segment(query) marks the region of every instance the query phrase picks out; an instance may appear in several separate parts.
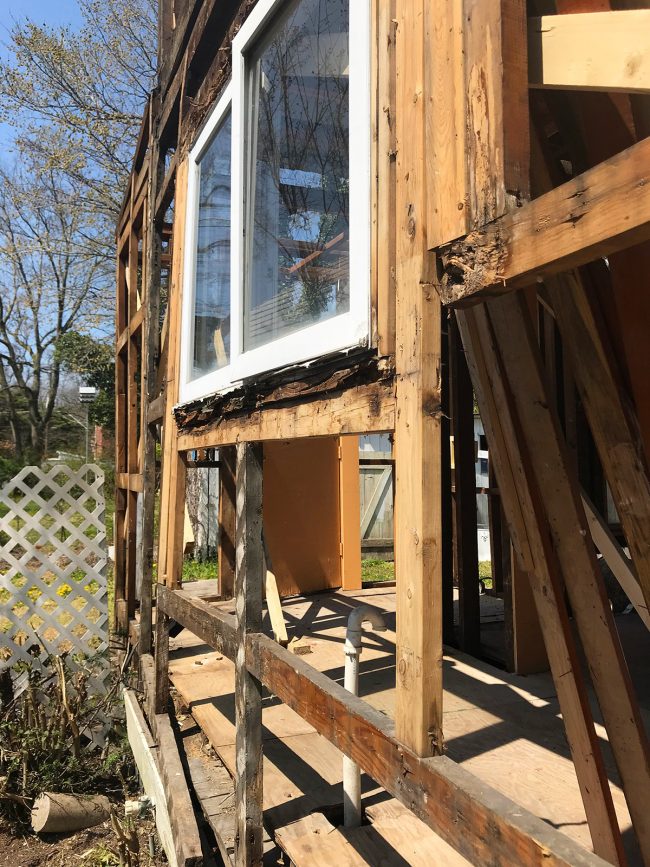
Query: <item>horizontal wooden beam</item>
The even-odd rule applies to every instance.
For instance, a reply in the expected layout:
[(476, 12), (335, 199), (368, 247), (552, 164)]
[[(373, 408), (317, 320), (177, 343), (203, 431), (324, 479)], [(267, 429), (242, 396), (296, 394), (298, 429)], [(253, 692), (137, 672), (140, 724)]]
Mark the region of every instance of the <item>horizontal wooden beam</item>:
[(127, 490), (140, 493), (143, 491), (143, 479), (141, 473), (118, 473), (116, 476), (116, 481), (117, 487), (123, 490)]
[[(473, 864), (545, 866), (605, 867), (606, 862), (485, 784), (446, 757), (420, 758), (396, 740), (391, 720), (264, 634), (252, 634), (246, 638), (246, 665), (250, 673), (340, 750), (359, 764), (361, 768)], [(189, 599), (181, 592), (162, 587), (159, 599), (161, 609), (232, 661), (237, 657), (236, 618), (204, 602)]]
[(141, 306), (133, 316), (125, 329), (118, 335), (116, 343), (116, 353), (121, 352), (126, 346), (130, 337), (134, 336), (141, 328), (144, 320), (144, 306)]
[(391, 383), (383, 382), (351, 388), (340, 394), (308, 400), (293, 406), (276, 407), (254, 411), (248, 416), (237, 416), (216, 421), (208, 427), (181, 434), (178, 439), (178, 451), (236, 444), (236, 443), (377, 432), (390, 432), (394, 429), (395, 415), (394, 387)]
[(164, 416), (166, 397), (164, 392), (148, 404), (149, 405), (147, 415), (148, 424), (153, 424), (162, 420)]
[(550, 15), (528, 19), (529, 83), (534, 87), (565, 89), (617, 91), (635, 93), (650, 93), (650, 9), (635, 9), (616, 11), (590, 12), (572, 14)]
[(444, 304), (456, 305), (477, 301), (540, 281), (546, 276), (585, 264), (650, 238), (650, 137), (508, 214), (439, 249), (444, 272), (439, 287)]
[(162, 612), (188, 629), (209, 646), (233, 661), (236, 657), (237, 643), (237, 623), (236, 618), (201, 600), (191, 598), (181, 590), (174, 590), (159, 583), (158, 588), (158, 603)]

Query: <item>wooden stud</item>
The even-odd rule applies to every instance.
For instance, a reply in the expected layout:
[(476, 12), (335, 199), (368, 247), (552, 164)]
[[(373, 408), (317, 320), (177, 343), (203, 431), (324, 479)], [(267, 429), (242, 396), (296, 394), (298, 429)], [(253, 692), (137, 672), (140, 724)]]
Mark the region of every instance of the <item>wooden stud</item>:
[(425, 146), (425, 87), (424, 0), (406, 0), (398, 5), (396, 48), (397, 88), (397, 171), (396, 188), (397, 221), (396, 394), (395, 431), (395, 560), (397, 595), (396, 728), (397, 738), (422, 757), (443, 751), (442, 717), (442, 565), (439, 541), (441, 537), (441, 436), (440, 413), (441, 389), (441, 307), (429, 269), (432, 264), (427, 254), (426, 209), (424, 162)]
[(449, 344), (452, 428), (454, 439), (454, 487), (456, 572), (459, 592), (459, 645), (464, 651), (476, 655), (480, 648), (480, 599), (479, 592), (475, 448), (474, 417), (474, 393), (456, 320), (452, 318), (449, 324)]
[(546, 284), (564, 341), (565, 352), (569, 355), (577, 386), (621, 523), (630, 549), (647, 608), (650, 606), (650, 478), (635, 409), (626, 396), (626, 387), (614, 367), (612, 349), (607, 346), (596, 303), (577, 276), (565, 275)]
[(537, 492), (531, 486), (526, 452), (522, 443), (510, 396), (505, 385), (505, 374), (485, 310), (478, 308), (456, 312), (484, 426), (486, 431), (506, 517), (520, 568), (529, 575), (546, 648), (595, 850), (599, 855), (612, 863), (624, 863), (623, 848), (601, 750), (596, 733), (580, 662), (564, 599), (564, 590)]
[(177, 176), (177, 192), (175, 202), (174, 245), (169, 302), (168, 355), (166, 374), (166, 407), (163, 428), (163, 478), (161, 488), (161, 522), (158, 568), (159, 580), (171, 586), (180, 586), (183, 560), (183, 533), (185, 506), (186, 464), (177, 449), (178, 434), (171, 410), (178, 400), (179, 386), (178, 377), (180, 354), (183, 264), (185, 229), (186, 193), (188, 164), (187, 159), (180, 164)]
[(644, 857), (650, 861), (650, 823), (645, 804), (650, 785), (650, 752), (644, 726), (592, 545), (580, 497), (578, 481), (566, 456), (558, 422), (551, 410), (524, 301), (516, 294), (489, 302), (490, 316), (503, 359), (503, 374), (510, 383), (523, 433), (527, 441), (531, 470), (535, 477), (544, 506), (554, 547), (564, 576), (566, 587), (608, 734), (621, 776), (626, 798)]
[(236, 817), (235, 864), (239, 867), (262, 864), (263, 848), (262, 797), (262, 695), (260, 682), (248, 672), (245, 662), (245, 641), (248, 634), (261, 632), (262, 620), (262, 592), (265, 570), (265, 560), (262, 536), (263, 530), (262, 503), (263, 475), (263, 453), (261, 444), (242, 444), (237, 447), (236, 544), (235, 602), (237, 617), (237, 635), (238, 645), (235, 663), (236, 767), (235, 795)]
[(156, 491), (156, 448), (157, 440), (149, 413), (152, 401), (157, 397), (155, 385), (158, 349), (160, 296), (160, 270), (162, 239), (159, 227), (153, 216), (157, 194), (165, 163), (160, 156), (156, 125), (159, 108), (159, 99), (155, 96), (150, 111), (151, 119), (149, 161), (149, 180), (146, 212), (148, 231), (144, 255), (147, 262), (144, 305), (145, 317), (144, 321), (141, 384), (141, 435), (143, 446), (141, 474), (142, 484), (142, 536), (140, 542), (141, 554), (138, 560), (139, 573), (135, 580), (140, 589), (140, 653), (150, 653), (152, 644), (152, 577), (154, 549), (154, 522)]
[(340, 529), (341, 573), (342, 588), (346, 590), (358, 590), (362, 587), (361, 572), (360, 492), (359, 483), (359, 441), (357, 436), (339, 437), (339, 495)]
[(236, 448), (232, 446), (219, 448), (219, 504), (218, 563), (219, 594), (224, 599), (232, 598), (234, 591), (235, 561), (236, 486), (235, 482), (236, 474)]
[(169, 701), (169, 635), (170, 619), (161, 603), (163, 587), (159, 584), (157, 588), (155, 643), (155, 676), (153, 702), (155, 714), (167, 713)]
[(376, 28), (375, 51), (375, 66), (377, 78), (377, 91), (375, 117), (376, 143), (376, 156), (375, 233), (374, 282), (376, 286), (376, 323), (378, 351), (380, 355), (393, 355), (395, 350), (395, 246), (396, 242), (395, 179), (396, 152), (395, 133), (395, 50), (396, 0), (374, 0)]

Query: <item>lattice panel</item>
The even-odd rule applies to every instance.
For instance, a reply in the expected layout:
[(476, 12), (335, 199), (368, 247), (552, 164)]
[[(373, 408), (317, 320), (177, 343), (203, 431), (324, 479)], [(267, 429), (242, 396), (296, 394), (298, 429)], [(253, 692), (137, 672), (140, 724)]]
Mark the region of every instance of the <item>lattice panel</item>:
[[(0, 668), (13, 667), (20, 662), (31, 664), (48, 656), (66, 653), (71, 661), (101, 654), (108, 649), (107, 552), (105, 522), (104, 473), (97, 465), (87, 464), (76, 470), (64, 465), (56, 465), (48, 470), (27, 466), (0, 489)], [(103, 677), (100, 673), (93, 685), (101, 690)], [(100, 671), (107, 673), (107, 665)]]

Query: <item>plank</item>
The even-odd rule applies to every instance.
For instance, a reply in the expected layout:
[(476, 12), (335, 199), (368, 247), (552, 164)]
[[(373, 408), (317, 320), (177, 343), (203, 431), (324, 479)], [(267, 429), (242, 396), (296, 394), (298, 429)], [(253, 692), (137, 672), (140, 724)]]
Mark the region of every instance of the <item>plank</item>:
[(588, 531), (575, 472), (567, 458), (557, 419), (552, 412), (536, 353), (536, 343), (523, 301), (518, 295), (508, 295), (490, 302), (490, 317), (503, 358), (503, 373), (509, 381), (522, 430), (528, 444), (530, 465), (544, 506), (552, 539), (589, 667), (592, 680), (619, 770), (638, 839), (646, 860), (650, 860), (650, 819), (645, 808), (645, 800), (650, 789), (650, 749), (636, 698)]
[(491, 449), (491, 454), (514, 549), (521, 569), (528, 574), (542, 631), (587, 817), (595, 851), (612, 863), (622, 860), (622, 845), (600, 745), (596, 733), (574, 636), (570, 625), (558, 568), (543, 517), (540, 513), (540, 500), (530, 485), (526, 457), (507, 387), (503, 368), (484, 308), (456, 312), (483, 422)]
[(276, 578), (273, 572), (268, 569), (266, 570), (265, 587), (266, 603), (275, 639), (277, 641), (285, 647), (288, 643), (288, 637), (277, 584)]
[(444, 756), (423, 758), (395, 739), (390, 720), (301, 659), (291, 654), (265, 636), (249, 636), (247, 643), (247, 665), (279, 698), (306, 720), (395, 797), (407, 803), (412, 811), (456, 850), (474, 864), (517, 865), (605, 865), (605, 861), (589, 852), (483, 783)]
[(135, 693), (131, 690), (124, 690), (123, 694), (128, 738), (143, 786), (144, 790), (156, 807), (155, 812), (156, 827), (160, 841), (171, 867), (180, 867), (178, 858), (161, 774), (158, 766), (159, 750), (155, 743), (139, 706)]
[(534, 87), (586, 90), (621, 91), (631, 93), (648, 93), (650, 89), (650, 48), (647, 37), (650, 27), (650, 9), (628, 9), (617, 11), (592, 11), (581, 13), (543, 16), (530, 18), (528, 25), (529, 83)]
[(337, 394), (305, 401), (293, 407), (271, 408), (256, 411), (245, 417), (223, 419), (206, 428), (180, 434), (177, 446), (180, 451), (200, 448), (219, 447), (236, 443), (392, 431), (395, 423), (394, 385), (392, 381), (354, 387)]
[(456, 320), (452, 317), (448, 324), (451, 407), (451, 428), (454, 439), (454, 494), (455, 562), (459, 593), (459, 646), (467, 652), (477, 654), (480, 648), (480, 608), (478, 560), (476, 480), (475, 457), (474, 410), (474, 395), (468, 367)]
[(424, 0), (406, 0), (398, 5), (396, 55), (397, 81), (397, 120), (396, 206), (397, 210), (396, 313), (395, 502), (395, 564), (398, 602), (396, 727), (398, 739), (421, 756), (442, 752), (442, 565), (438, 543), (442, 533), (440, 381), (441, 345), (441, 310), (427, 253), (425, 149), (425, 85)]
[(158, 761), (163, 783), (179, 864), (185, 867), (202, 867), (203, 861), (201, 841), (195, 814), (176, 739), (169, 716), (166, 712), (153, 716), (152, 725), (158, 748)]
[(647, 610), (650, 605), (650, 476), (635, 408), (627, 396), (623, 379), (616, 370), (612, 348), (607, 345), (596, 302), (578, 275), (563, 275), (546, 283), (549, 295), (563, 338), (563, 345), (569, 357), (578, 390), (633, 560)]
[(590, 531), (593, 541), (646, 626), (650, 629), (650, 613), (640, 590), (636, 573), (632, 565), (620, 547), (609, 527), (587, 496), (583, 490), (581, 497)]
[(214, 833), (220, 853), (226, 866), (231, 864), (234, 856), (235, 836), (234, 783), (229, 773), (218, 760), (203, 757), (187, 759), (193, 787), (205, 817)]
[(507, 214), (441, 249), (444, 274), (439, 285), (444, 304), (468, 303), (538, 282), (547, 276), (576, 267), (638, 243), (650, 237), (650, 200), (646, 188), (650, 180), (650, 139), (646, 139)]
[(342, 587), (346, 590), (359, 590), (362, 585), (360, 539), (364, 538), (360, 530), (360, 489), (358, 436), (353, 436), (339, 437), (338, 444), (339, 494), (341, 578)]
[(262, 592), (265, 568), (263, 541), (262, 493), (263, 483), (263, 454), (261, 445), (244, 443), (237, 446), (236, 503), (236, 549), (235, 602), (237, 617), (237, 644), (235, 679), (236, 759), (235, 795), (236, 801), (236, 827), (235, 862), (238, 867), (248, 867), (261, 864), (263, 854), (262, 797), (262, 696), (261, 683), (248, 670), (245, 663), (243, 646), (247, 635), (261, 632), (262, 618)]

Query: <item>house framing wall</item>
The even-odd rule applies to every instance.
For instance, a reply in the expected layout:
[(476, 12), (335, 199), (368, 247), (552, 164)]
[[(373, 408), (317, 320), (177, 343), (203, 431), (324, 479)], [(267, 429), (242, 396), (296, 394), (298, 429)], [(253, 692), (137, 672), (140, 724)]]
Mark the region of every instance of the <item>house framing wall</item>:
[[(474, 864), (625, 864), (625, 857), (588, 695), (583, 649), (644, 860), (650, 865), (649, 746), (588, 530), (571, 432), (573, 384), (577, 387), (632, 557), (644, 605), (650, 604), (650, 481), (640, 418), (647, 412), (634, 363), (637, 337), (611, 316), (611, 295), (621, 305), (650, 250), (650, 147), (646, 80), (624, 66), (641, 20), (597, 0), (558, 0), (557, 4), (514, 0), (373, 0), (373, 74), (372, 329), (369, 349), (260, 377), (225, 396), (177, 407), (187, 152), (229, 73), (229, 44), (256, 1), (187, 0), (172, 13), (162, 2), (160, 81), (148, 104), (118, 234), (117, 397), (116, 623), (147, 659), (152, 649), (151, 582), (157, 438), (162, 441), (154, 700), (156, 713), (165, 711), (168, 693), (168, 621), (173, 618), (237, 663), (238, 864), (261, 864), (261, 686), (262, 682)], [(397, 706), (394, 725), (260, 633), (264, 547), (260, 519), (264, 440), (390, 431), (394, 436), (397, 624)], [(442, 646), (449, 601), (450, 496), (446, 472), (447, 402), (456, 436), (455, 542), (458, 568), (472, 571), (471, 530), (466, 415), (473, 388), (485, 427), (502, 509), (520, 578), (528, 583), (551, 667), (596, 853), (592, 856), (443, 757)], [(224, 465), (222, 519), (236, 539), (234, 570), (235, 619), (183, 597), (180, 587), (185, 470), (206, 450), (219, 449)], [(552, 26), (585, 34), (566, 78), (534, 15), (554, 13)], [(612, 41), (606, 69), (595, 83), (590, 73), (589, 45), (614, 22), (624, 36)], [(599, 131), (595, 102), (624, 128), (605, 155), (589, 143)], [(461, 602), (463, 642), (472, 650), (478, 614), (470, 596)], [(161, 268), (170, 267), (168, 303), (161, 328)], [(564, 346), (562, 371), (553, 370), (550, 334)], [(137, 494), (142, 494), (143, 531), (136, 540)], [(540, 346), (539, 310), (544, 309), (546, 342)], [(165, 223), (173, 200), (173, 245)], [(555, 387), (560, 374), (566, 382), (561, 401)], [(650, 11), (634, 10), (647, 27)], [(528, 47), (535, 59), (529, 81)], [(134, 625), (139, 586), (139, 628)], [(578, 94), (554, 93), (562, 85)]]

